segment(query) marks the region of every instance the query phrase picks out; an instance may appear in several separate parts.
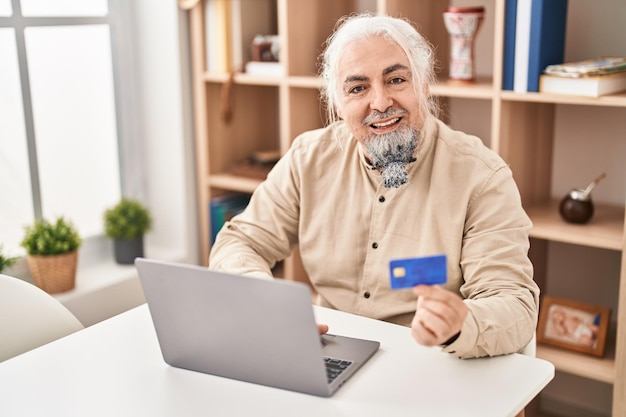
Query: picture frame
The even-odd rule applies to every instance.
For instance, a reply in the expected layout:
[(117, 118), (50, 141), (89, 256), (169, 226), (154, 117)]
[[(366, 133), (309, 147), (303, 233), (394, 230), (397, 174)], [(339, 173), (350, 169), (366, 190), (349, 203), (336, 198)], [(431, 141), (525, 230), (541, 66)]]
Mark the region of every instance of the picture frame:
[(537, 334), (538, 342), (596, 356), (604, 356), (611, 311), (610, 308), (546, 295), (542, 297)]

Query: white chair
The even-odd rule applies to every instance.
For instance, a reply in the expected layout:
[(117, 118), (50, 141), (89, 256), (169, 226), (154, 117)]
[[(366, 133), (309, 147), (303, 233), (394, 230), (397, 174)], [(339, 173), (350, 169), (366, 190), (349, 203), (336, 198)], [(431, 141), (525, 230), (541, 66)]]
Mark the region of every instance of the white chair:
[(78, 319), (62, 304), (52, 296), (34, 285), (20, 279), (0, 274), (0, 362), (85, 328)]
[(537, 343), (536, 338), (536, 334), (535, 334), (529, 343), (520, 353), (527, 356), (536, 357)]

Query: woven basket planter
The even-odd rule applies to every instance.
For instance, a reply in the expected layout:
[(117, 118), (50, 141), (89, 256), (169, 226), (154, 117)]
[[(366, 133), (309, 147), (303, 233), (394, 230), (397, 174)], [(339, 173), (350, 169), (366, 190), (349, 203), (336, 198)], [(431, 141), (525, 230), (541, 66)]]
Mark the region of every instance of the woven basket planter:
[(38, 255), (27, 255), (27, 263), (30, 271), (35, 283), (38, 287), (51, 294), (69, 291), (75, 287), (75, 283), (77, 264), (77, 250), (65, 254), (44, 256)]

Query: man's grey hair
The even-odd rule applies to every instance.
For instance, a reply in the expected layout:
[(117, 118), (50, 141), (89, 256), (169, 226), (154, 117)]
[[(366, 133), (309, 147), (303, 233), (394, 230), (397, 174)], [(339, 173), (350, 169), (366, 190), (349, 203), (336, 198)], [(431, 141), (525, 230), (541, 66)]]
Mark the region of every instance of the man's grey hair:
[(335, 30), (327, 40), (325, 50), (320, 57), (321, 63), (321, 76), (324, 84), (321, 90), (322, 99), (326, 102), (329, 124), (337, 120), (337, 109), (339, 105), (339, 95), (341, 91), (341, 82), (338, 78), (338, 68), (341, 57), (345, 50), (352, 42), (372, 37), (381, 36), (388, 40), (397, 44), (404, 52), (409, 59), (413, 83), (423, 118), (428, 114), (438, 115), (437, 103), (429, 94), (428, 87), (435, 82), (434, 68), (435, 62), (433, 47), (407, 19), (381, 16), (370, 13), (364, 13), (355, 15), (346, 16), (338, 21)]

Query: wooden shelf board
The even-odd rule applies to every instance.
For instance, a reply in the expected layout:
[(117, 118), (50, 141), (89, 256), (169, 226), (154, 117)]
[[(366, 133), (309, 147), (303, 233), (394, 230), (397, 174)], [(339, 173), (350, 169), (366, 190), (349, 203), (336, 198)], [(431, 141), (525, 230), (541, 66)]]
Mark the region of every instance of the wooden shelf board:
[(614, 352), (609, 351), (604, 358), (596, 357), (562, 349), (541, 344), (537, 345), (537, 357), (548, 361), (554, 364), (556, 370), (594, 380), (610, 384), (615, 383), (615, 363)]
[(447, 79), (440, 79), (437, 84), (431, 87), (431, 93), (436, 96), (482, 99), (493, 99), (496, 94), (491, 79), (483, 78), (478, 78), (476, 82), (471, 83), (454, 81)]
[(559, 200), (552, 200), (549, 204), (527, 207), (527, 212), (533, 222), (533, 227), (530, 233), (531, 237), (573, 244), (619, 251), (623, 249), (624, 207), (599, 204), (596, 204), (594, 216), (588, 224), (571, 224), (564, 221), (559, 215)]
[(210, 177), (209, 184), (211, 187), (218, 188), (225, 190), (247, 193), (252, 193), (262, 181), (257, 179), (237, 176), (229, 174), (212, 174)]
[(501, 91), (500, 95), (503, 100), (543, 103), (566, 104), (588, 105), (597, 106), (626, 107), (626, 93), (622, 93), (597, 97), (589, 97), (569, 95), (564, 95), (541, 93), (518, 93), (511, 91)]
[[(245, 73), (236, 73), (234, 79), (235, 84), (247, 85), (274, 86), (278, 86), (285, 82), (283, 77), (249, 75)], [(207, 82), (220, 83), (226, 83), (231, 75), (227, 73), (204, 73), (203, 79)]]
[(310, 88), (315, 89), (320, 89), (322, 86), (322, 81), (319, 77), (313, 76), (292, 76), (288, 78), (288, 83), (290, 87)]

